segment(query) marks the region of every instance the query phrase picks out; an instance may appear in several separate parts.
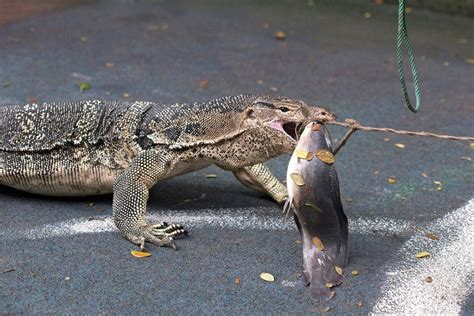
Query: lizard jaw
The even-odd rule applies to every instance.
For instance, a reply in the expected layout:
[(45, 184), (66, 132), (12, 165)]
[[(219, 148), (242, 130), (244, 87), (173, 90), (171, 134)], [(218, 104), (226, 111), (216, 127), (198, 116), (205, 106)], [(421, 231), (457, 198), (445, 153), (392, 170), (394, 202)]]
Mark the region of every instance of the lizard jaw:
[(280, 120), (274, 119), (266, 125), (273, 129), (277, 130), (283, 133), (289, 138), (290, 138), (293, 143), (296, 144), (304, 128), (304, 124), (300, 122), (287, 122)]

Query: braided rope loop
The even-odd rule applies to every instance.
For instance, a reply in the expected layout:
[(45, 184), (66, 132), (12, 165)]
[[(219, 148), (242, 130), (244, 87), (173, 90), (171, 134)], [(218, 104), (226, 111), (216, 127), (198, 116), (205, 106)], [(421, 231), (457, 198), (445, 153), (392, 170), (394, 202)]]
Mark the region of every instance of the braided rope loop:
[[(421, 94), (418, 76), (411, 44), (408, 35), (406, 24), (406, 16), (405, 9), (406, 5), (405, 0), (400, 0), (399, 3), (398, 20), (397, 43), (397, 63), (401, 86), (405, 101), (406, 106), (414, 113), (419, 112), (422, 102)], [(414, 88), (416, 103), (414, 108), (410, 100), (406, 85), (405, 76), (403, 68), (403, 59), (402, 44), (405, 44), (409, 60), (409, 64), (413, 79)]]

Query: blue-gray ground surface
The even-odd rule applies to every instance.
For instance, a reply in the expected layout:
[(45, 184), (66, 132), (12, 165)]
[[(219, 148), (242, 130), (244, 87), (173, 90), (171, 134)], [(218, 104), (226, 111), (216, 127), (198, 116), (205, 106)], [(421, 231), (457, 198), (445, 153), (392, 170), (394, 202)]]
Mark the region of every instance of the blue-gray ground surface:
[[(457, 135), (473, 135), (473, 66), (465, 61), (473, 57), (474, 23), (470, 19), (415, 10), (407, 16), (424, 94), (424, 108), (416, 116), (403, 107), (395, 63), (396, 6), (331, 5), (326, 2), (301, 1), (297, 3), (250, 1), (99, 1), (91, 4), (33, 17), (0, 27), (0, 103), (24, 103), (35, 98), (40, 102), (91, 99), (119, 99), (148, 100), (166, 103), (185, 102), (243, 93), (259, 93), (284, 95), (328, 106), (341, 118), (352, 117), (368, 125), (432, 131)], [(0, 248), (0, 313), (154, 313), (158, 312), (191, 313), (317, 312), (319, 307), (309, 299), (307, 290), (299, 283), (301, 252), (297, 230), (240, 229), (234, 226), (192, 228), (189, 238), (178, 241), (179, 251), (149, 247), (153, 257), (139, 260), (130, 255), (133, 246), (114, 232), (76, 234), (36, 239), (5, 236), (5, 232), (24, 231), (69, 220), (111, 215), (111, 196), (88, 198), (59, 198), (39, 197), (0, 186), (1, 241)], [(350, 219), (362, 218), (374, 220), (388, 218), (415, 223), (416, 229), (393, 234), (354, 232), (350, 238), (350, 270), (359, 270), (360, 276), (347, 278), (329, 305), (333, 314), (364, 313), (371, 311), (386, 275), (383, 267), (397, 260), (397, 252), (413, 233), (472, 199), (473, 191), (473, 162), (459, 157), (473, 157), (468, 143), (357, 132), (336, 158), (345, 210)], [(213, 168), (200, 171), (158, 184), (153, 188), (149, 203), (149, 213), (177, 210), (183, 215), (214, 207), (232, 218), (232, 210), (241, 209), (282, 222), (280, 207), (265, 197), (243, 187), (228, 173)], [(281, 157), (269, 163), (279, 178), (284, 179), (288, 157)], [(268, 284), (258, 278), (263, 271), (272, 273), (277, 281)], [(464, 315), (474, 314), (472, 295), (462, 308)], [(81, 94), (76, 84), (79, 80), (89, 82), (92, 88)], [(275, 31), (286, 31), (286, 40), (279, 41), (274, 38)], [(395, 176), (398, 182), (392, 185), (387, 182), (388, 176)], [(433, 181), (442, 181), (442, 191), (437, 191)], [(331, 128), (335, 137), (340, 137), (342, 130)], [(394, 143), (404, 143), (405, 149), (395, 148)], [(215, 173), (218, 178), (205, 178), (208, 173)]]

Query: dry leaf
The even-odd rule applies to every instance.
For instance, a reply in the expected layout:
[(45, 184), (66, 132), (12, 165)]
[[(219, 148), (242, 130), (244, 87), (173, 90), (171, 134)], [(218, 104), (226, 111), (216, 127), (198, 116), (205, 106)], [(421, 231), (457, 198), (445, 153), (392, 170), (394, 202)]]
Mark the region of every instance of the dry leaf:
[(464, 61), (466, 61), (466, 63), (470, 64), (474, 64), (474, 58), (468, 58)]
[(334, 156), (330, 151), (325, 149), (320, 149), (322, 150), (318, 150), (315, 154), (318, 159), (328, 164), (330, 164), (334, 163), (335, 159)]
[(334, 284), (330, 282), (329, 282), (325, 284), (326, 287), (331, 288), (335, 285)]
[(265, 281), (270, 282), (274, 282), (275, 280), (275, 279), (273, 275), (269, 273), (264, 272), (260, 274), (260, 278)]
[(439, 237), (435, 234), (431, 232), (427, 232), (425, 233), (425, 237), (426, 237), (433, 240), (439, 240)]
[(363, 302), (359, 301), (356, 303), (357, 308), (358, 307), (362, 307), (363, 306)]
[(440, 186), (439, 186), (434, 189), (437, 191), (442, 191), (442, 187)]
[(405, 148), (405, 145), (400, 143), (395, 143), (394, 145), (397, 147), (402, 149)]
[(257, 84), (262, 84), (265, 82), (262, 80), (257, 80)]
[(130, 94), (129, 93), (125, 93), (124, 92), (123, 97), (126, 98), (130, 97)]
[(278, 91), (278, 88), (274, 86), (271, 86), (270, 89), (271, 91), (276, 92)]
[(425, 278), (425, 282), (430, 283), (434, 280), (431, 278), (433, 277), (429, 276)]
[(312, 208), (321, 213), (323, 213), (323, 210), (321, 208), (314, 204), (310, 203), (307, 203), (306, 201), (305, 205), (308, 206), (312, 207)]
[(312, 126), (312, 131), (319, 131), (321, 127), (321, 125), (320, 124), (316, 124)]
[(275, 38), (278, 40), (285, 40), (286, 38), (286, 33), (282, 31), (279, 31), (275, 33)]
[(136, 251), (132, 250), (131, 253), (134, 257), (140, 258), (152, 256), (150, 255), (152, 254), (144, 251)]
[(389, 182), (387, 183), (393, 184), (397, 183), (397, 181), (395, 177), (393, 176), (389, 176), (387, 181)]
[(474, 143), (470, 143), (470, 149), (474, 150)]
[(369, 18), (371, 17), (371, 13), (369, 12), (365, 12), (364, 14), (364, 18), (368, 19)]
[(419, 252), (415, 255), (417, 259), (428, 257), (430, 256), (430, 253), (426, 251), (423, 251)]
[(200, 90), (203, 90), (207, 88), (209, 83), (209, 80), (203, 79), (204, 80), (199, 80), (198, 85)]
[(461, 156), (460, 159), (468, 161), (469, 161), (473, 160), (469, 157), (465, 156)]
[(298, 173), (291, 173), (290, 176), (293, 181), (296, 185), (301, 186), (305, 185), (305, 183), (304, 179), (302, 175)]
[(214, 174), (206, 174), (205, 177), (208, 178), (215, 178), (218, 176)]
[(428, 176), (429, 175), (425, 172), (424, 172), (420, 174), (423, 176), (421, 177), (427, 178)]
[(441, 185), (442, 183), (439, 181), (433, 181), (433, 183), (437, 185)]
[(105, 67), (108, 68), (113, 68), (114, 66), (114, 64), (109, 62), (107, 62), (106, 64), (105, 62)]
[(343, 274), (343, 272), (342, 268), (341, 268), (337, 266), (335, 266), (335, 269), (338, 274), (341, 275)]
[(297, 157), (303, 159), (310, 161), (312, 160), (314, 155), (313, 152), (310, 152), (302, 150), (296, 150), (295, 152)]
[(240, 277), (236, 277), (234, 281), (235, 284), (239, 285), (240, 283)]
[(354, 270), (350, 273), (354, 276), (360, 275), (358, 274), (360, 273), (356, 270)]
[(320, 238), (319, 238), (316, 236), (312, 238), (312, 242), (316, 247), (319, 251), (324, 251), (324, 245)]

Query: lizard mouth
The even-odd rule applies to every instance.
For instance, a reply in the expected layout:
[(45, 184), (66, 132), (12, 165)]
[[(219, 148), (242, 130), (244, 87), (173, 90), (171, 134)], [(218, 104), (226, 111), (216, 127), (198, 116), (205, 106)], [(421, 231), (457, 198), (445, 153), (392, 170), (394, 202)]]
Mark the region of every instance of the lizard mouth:
[(301, 122), (286, 122), (278, 120), (274, 120), (267, 124), (270, 127), (284, 133), (284, 134), (292, 140), (292, 142), (297, 143), (305, 127), (305, 124)]

